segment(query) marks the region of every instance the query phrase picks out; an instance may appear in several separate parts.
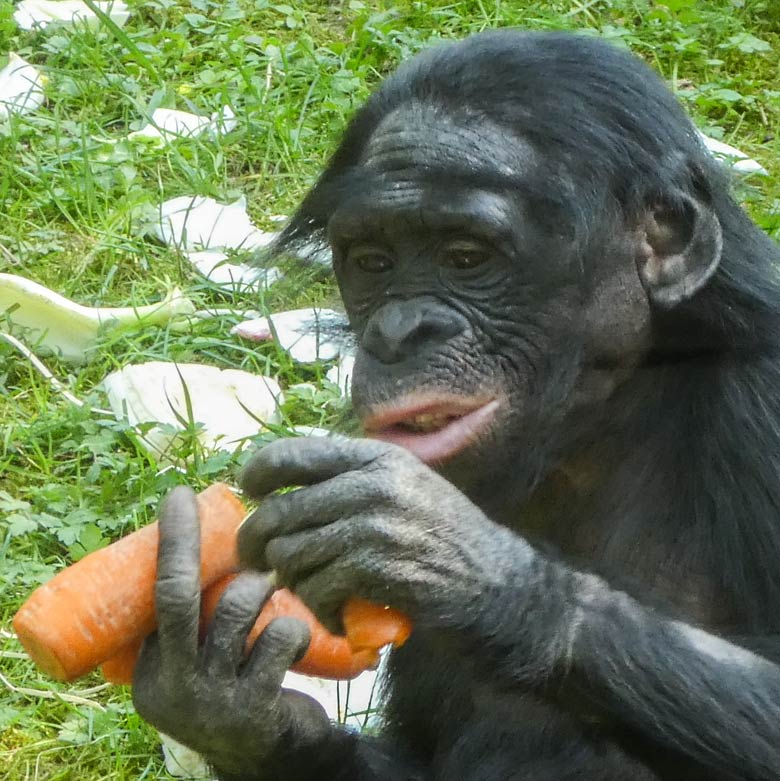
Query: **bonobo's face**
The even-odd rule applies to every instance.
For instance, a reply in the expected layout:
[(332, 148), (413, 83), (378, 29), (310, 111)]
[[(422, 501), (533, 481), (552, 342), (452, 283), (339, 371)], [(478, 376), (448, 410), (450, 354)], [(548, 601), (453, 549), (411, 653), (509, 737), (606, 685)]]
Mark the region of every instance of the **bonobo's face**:
[(353, 380), (353, 401), (368, 435), (403, 445), (476, 497), (484, 495), (507, 468), (530, 485), (536, 477), (557, 425), (576, 408), (587, 336), (583, 330), (584, 295), (580, 268), (573, 258), (571, 228), (545, 182), (545, 170), (531, 146), (511, 139), (481, 118), (453, 120), (425, 108), (407, 108), (389, 115), (369, 140), (359, 161), (360, 191), (336, 205), (328, 226), (338, 283), (360, 345)]

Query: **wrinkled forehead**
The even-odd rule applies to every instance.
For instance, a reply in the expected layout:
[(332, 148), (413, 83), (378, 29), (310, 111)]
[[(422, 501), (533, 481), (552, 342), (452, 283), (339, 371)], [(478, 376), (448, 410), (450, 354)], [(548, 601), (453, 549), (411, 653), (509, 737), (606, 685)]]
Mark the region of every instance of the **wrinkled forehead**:
[(512, 136), (508, 131), (484, 116), (465, 110), (454, 113), (429, 104), (412, 103), (394, 110), (382, 120), (366, 144), (360, 162), (361, 167), (381, 173), (393, 175), (437, 173), (441, 176), (507, 179), (515, 181), (535, 168), (536, 156), (533, 148), (528, 142)]
[(497, 242), (517, 240), (518, 232), (536, 230), (530, 225), (554, 223), (559, 231), (568, 201), (558, 182), (532, 144), (482, 115), (464, 109), (446, 110), (419, 102), (404, 105), (385, 116), (365, 143), (358, 161), (334, 187), (334, 201), (327, 228), (332, 243), (378, 234), (421, 229), (468, 232)]

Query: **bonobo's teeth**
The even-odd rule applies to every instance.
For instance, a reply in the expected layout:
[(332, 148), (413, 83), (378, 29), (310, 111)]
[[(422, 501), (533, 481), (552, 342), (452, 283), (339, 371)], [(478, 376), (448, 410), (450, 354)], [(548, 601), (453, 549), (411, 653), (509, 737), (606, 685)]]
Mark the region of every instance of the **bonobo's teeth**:
[(451, 415), (442, 414), (422, 413), (402, 422), (400, 425), (410, 430), (425, 433), (438, 430), (444, 427), (453, 419)]

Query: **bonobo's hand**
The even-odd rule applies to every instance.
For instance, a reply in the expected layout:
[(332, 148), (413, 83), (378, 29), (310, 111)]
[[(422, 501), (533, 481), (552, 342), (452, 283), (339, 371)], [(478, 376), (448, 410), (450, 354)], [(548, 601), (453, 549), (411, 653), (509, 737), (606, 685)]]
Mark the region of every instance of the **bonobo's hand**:
[(340, 609), (349, 597), (360, 596), (406, 611), (416, 622), (441, 628), (490, 608), (493, 587), (500, 588), (510, 574), (533, 556), (531, 548), (508, 530), (496, 524), (457, 489), (406, 450), (387, 443), (365, 439), (293, 438), (278, 440), (259, 451), (248, 463), (240, 479), (243, 489), (257, 499), (285, 486), (306, 486), (294, 491), (267, 497), (239, 530), (239, 553), (245, 565), (261, 570), (275, 569), (282, 584), (292, 588), (332, 631), (340, 631)]
[(254, 573), (241, 574), (225, 591), (202, 647), (198, 643), (200, 592), (199, 524), (194, 492), (178, 487), (168, 496), (160, 515), (160, 544), (156, 590), (157, 632), (146, 640), (134, 674), (133, 698), (139, 713), (159, 729), (204, 755), (219, 771), (246, 778), (282, 778), (287, 757), (326, 738), (332, 729), (324, 711), (315, 701), (299, 693), (279, 688), (288, 667), (304, 653), (309, 641), (308, 627), (298, 620), (282, 618), (271, 623), (257, 641), (248, 659), (242, 663), (242, 653), (247, 633), (272, 589), (267, 578)]

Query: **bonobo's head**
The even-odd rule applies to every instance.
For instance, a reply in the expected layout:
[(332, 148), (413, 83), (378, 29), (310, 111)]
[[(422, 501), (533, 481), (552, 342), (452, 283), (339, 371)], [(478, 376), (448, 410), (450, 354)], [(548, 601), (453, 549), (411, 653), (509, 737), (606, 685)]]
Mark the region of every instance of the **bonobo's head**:
[(332, 161), (282, 236), (279, 250), (318, 239), (331, 245), (337, 279), (359, 347), (353, 382), (353, 401), (367, 434), (404, 445), (476, 497), (484, 497), (509, 468), (529, 488), (557, 457), (571, 423), (608, 404), (611, 395), (655, 347), (658, 318), (688, 308), (712, 278), (721, 257), (722, 230), (712, 189), (721, 179), (681, 109), (657, 77), (636, 59), (592, 38), (560, 34), (524, 34), (506, 31), (485, 34), (423, 54), (387, 80), (352, 121)]

